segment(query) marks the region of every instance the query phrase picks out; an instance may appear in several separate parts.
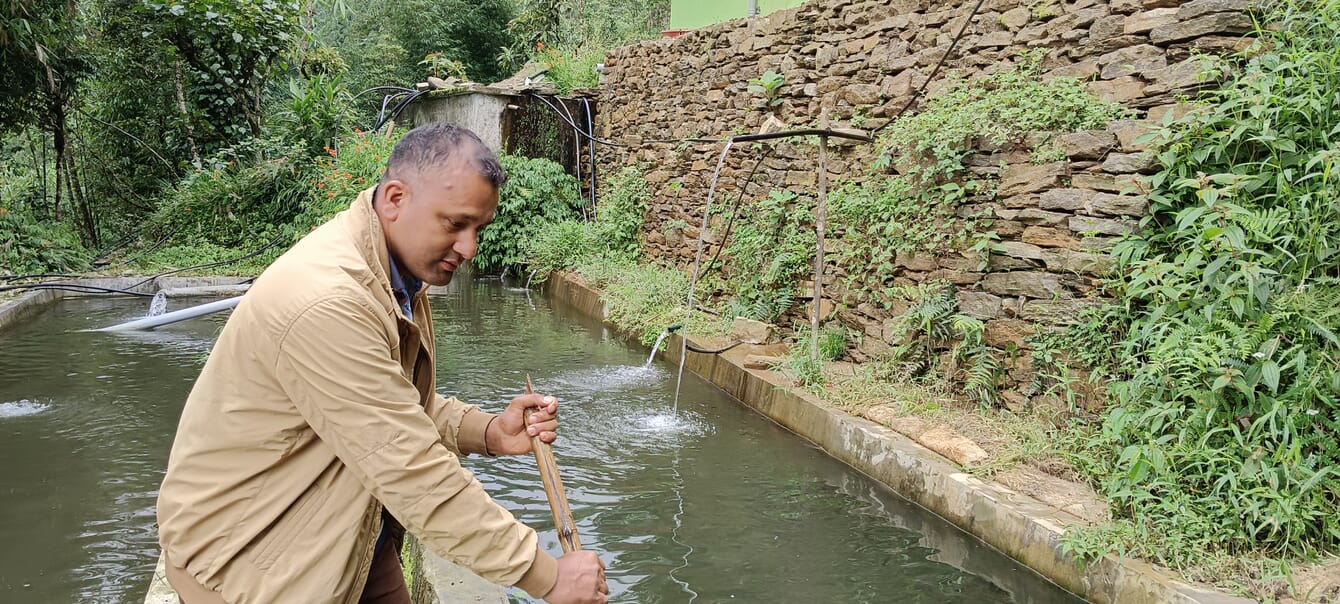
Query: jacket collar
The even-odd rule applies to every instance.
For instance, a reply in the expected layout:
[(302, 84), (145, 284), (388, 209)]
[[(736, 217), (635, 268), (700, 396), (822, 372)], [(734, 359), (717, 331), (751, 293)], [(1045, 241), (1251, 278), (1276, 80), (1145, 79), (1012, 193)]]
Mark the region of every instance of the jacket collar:
[(385, 235), (372, 204), (373, 193), (376, 189), (376, 185), (360, 192), (348, 210), (347, 227), (358, 250), (366, 262), (377, 288), (385, 294), (383, 299), (389, 310), (397, 308), (389, 274), (390, 253), (385, 240)]

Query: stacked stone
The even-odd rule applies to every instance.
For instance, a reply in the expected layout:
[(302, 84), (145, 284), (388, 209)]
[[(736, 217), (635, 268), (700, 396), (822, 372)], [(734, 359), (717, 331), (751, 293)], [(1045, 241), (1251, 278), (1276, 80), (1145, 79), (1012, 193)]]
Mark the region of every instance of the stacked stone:
[[(1024, 148), (995, 149), (984, 142), (968, 163), (976, 173), (1001, 179), (995, 200), (961, 208), (962, 215), (989, 216), (1000, 241), (985, 263), (967, 253), (938, 257), (899, 256), (899, 283), (944, 279), (959, 287), (960, 311), (985, 320), (989, 345), (1024, 348), (1033, 329), (1072, 322), (1112, 264), (1106, 252), (1119, 237), (1134, 230), (1148, 206), (1138, 176), (1151, 170), (1153, 160), (1139, 137), (1153, 124), (1188, 110), (1176, 101), (1213, 82), (1201, 78), (1214, 54), (1242, 50), (1251, 43), (1250, 0), (987, 0), (927, 94), (945, 85), (948, 73), (969, 79), (1009, 69), (1025, 50), (1046, 48), (1045, 75), (1079, 77), (1097, 97), (1125, 104), (1139, 119), (1114, 122), (1106, 129), (1074, 133), (1038, 133), (1061, 144), (1066, 160), (1035, 166)], [(609, 55), (601, 82), (600, 131), (604, 136), (628, 142), (667, 138), (710, 137), (817, 125), (822, 112), (834, 127), (876, 128), (895, 115), (923, 84), (962, 26), (976, 0), (829, 0), (813, 2), (761, 18), (736, 20), (666, 39), (621, 48)], [(684, 264), (691, 256), (720, 145), (683, 143), (604, 150), (603, 166), (640, 165), (655, 195), (648, 213), (645, 253), (654, 259)], [(763, 163), (744, 199), (757, 199), (776, 187), (812, 195), (816, 189), (816, 151), (812, 141), (783, 141)], [(886, 326), (899, 309), (884, 310), (859, 300), (823, 300), (824, 308), (839, 308), (838, 318), (868, 334), (856, 355), (879, 355), (900, 337)], [(725, 211), (761, 152), (747, 146), (729, 155), (717, 184), (716, 214)], [(862, 181), (877, 150), (871, 145), (840, 144), (830, 155), (830, 181)], [(747, 91), (748, 81), (771, 69), (786, 77), (776, 110), (758, 110), (759, 95)], [(710, 255), (719, 241), (720, 219), (704, 235)], [(1016, 367), (1011, 377), (1025, 382), (1029, 367)]]

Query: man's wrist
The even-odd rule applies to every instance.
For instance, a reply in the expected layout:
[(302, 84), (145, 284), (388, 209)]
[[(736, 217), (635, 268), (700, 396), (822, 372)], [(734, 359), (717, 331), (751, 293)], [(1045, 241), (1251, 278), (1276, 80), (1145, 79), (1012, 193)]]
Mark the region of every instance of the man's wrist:
[(492, 427), (497, 419), (497, 416), (492, 416), (489, 421), (484, 430), (484, 455), (492, 457), (496, 455), (495, 451), (499, 449), (499, 445), (493, 441), (496, 439), (495, 432)]

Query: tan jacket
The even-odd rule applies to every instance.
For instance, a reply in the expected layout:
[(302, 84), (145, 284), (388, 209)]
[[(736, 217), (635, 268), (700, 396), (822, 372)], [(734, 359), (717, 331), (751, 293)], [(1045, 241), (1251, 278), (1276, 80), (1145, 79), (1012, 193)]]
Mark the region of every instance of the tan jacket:
[(388, 276), (388, 252), (368, 189), (345, 211), (307, 236), (266, 270), (232, 313), (185, 405), (158, 500), (159, 537), (169, 562), (230, 602), (354, 602), (361, 593), (382, 521), (382, 506), (431, 550), (498, 584), (518, 586), (537, 598), (546, 594), (557, 579), (557, 561), (538, 547), (537, 535), (489, 497), (475, 477), (461, 466), (458, 456), (485, 452), (484, 432), (493, 416), (434, 391), (434, 337), (425, 294), (415, 296), (411, 323), (395, 303)]

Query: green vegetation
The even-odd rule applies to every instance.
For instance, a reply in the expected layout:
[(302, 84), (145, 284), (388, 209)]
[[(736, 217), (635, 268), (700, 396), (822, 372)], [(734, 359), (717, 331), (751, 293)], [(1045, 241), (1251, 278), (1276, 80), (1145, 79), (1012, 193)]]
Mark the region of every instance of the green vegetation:
[(475, 268), (486, 273), (519, 272), (525, 260), (524, 246), (548, 223), (558, 223), (580, 217), (578, 187), (576, 179), (566, 173), (563, 167), (549, 160), (524, 158), (505, 154), (500, 158), (510, 178), (500, 192), (500, 199), (493, 223), (481, 232), (479, 238), (479, 252), (473, 262)]
[(758, 96), (756, 109), (764, 111), (771, 111), (780, 106), (783, 100), (780, 96), (781, 89), (785, 82), (785, 77), (781, 74), (768, 69), (759, 77), (748, 81), (747, 91)]
[[(565, 88), (591, 85), (605, 48), (619, 41), (645, 38), (663, 28), (669, 4), (664, 0), (606, 0), (578, 3), (538, 0), (433, 1), (343, 0), (213, 2), (208, 0), (45, 0), (0, 3), (0, 175), (0, 207), (5, 210), (1, 273), (86, 270), (93, 256), (114, 268), (132, 265), (144, 271), (226, 259), (292, 233), (301, 234), (349, 199), (336, 175), (362, 186), (380, 172), (323, 164), (328, 150), (359, 140), (352, 127), (370, 124), (383, 95), (363, 92), (374, 86), (411, 86), (428, 75), (468, 77), (485, 83), (500, 80), (538, 51), (537, 42), (565, 50), (550, 74)], [(253, 272), (274, 256), (267, 252), (243, 265), (221, 270)], [(505, 265), (521, 258), (514, 247), (493, 259)]]
[(1086, 435), (1083, 469), (1112, 501), (1118, 522), (1095, 530), (1075, 532), (1067, 541), (1074, 550), (1093, 556), (1115, 548), (1177, 568), (1236, 564), (1235, 557), (1251, 553), (1304, 558), (1335, 552), (1340, 542), (1340, 475), (1340, 336), (1340, 221), (1340, 178), (1337, 174), (1340, 110), (1333, 95), (1340, 87), (1340, 5), (1333, 3), (1286, 3), (1273, 16), (1280, 26), (1258, 32), (1264, 43), (1239, 65), (1240, 73), (1190, 115), (1154, 137), (1162, 170), (1150, 179), (1152, 209), (1141, 232), (1114, 250), (1126, 275), (1115, 286), (1127, 318), (1120, 343), (1100, 365), (1116, 378), (1110, 389), (1115, 402), (1099, 428)]
[(813, 224), (813, 199), (777, 188), (757, 203), (743, 205), (738, 209), (735, 226), (725, 250), (729, 263), (727, 270), (727, 283), (735, 298), (728, 314), (770, 322), (775, 321), (792, 308), (796, 300), (800, 279), (811, 269), (815, 245), (815, 234)]
[[(971, 176), (962, 161), (978, 147), (979, 140), (997, 146), (1022, 143), (1026, 135), (1037, 132), (1065, 132), (1102, 127), (1125, 111), (1114, 103), (1097, 101), (1078, 80), (1063, 78), (1040, 79), (1041, 54), (1024, 55), (1019, 66), (972, 82), (954, 82), (941, 94), (928, 98), (923, 112), (894, 122), (878, 141), (882, 152), (864, 181), (839, 183), (828, 200), (840, 243), (835, 261), (845, 272), (847, 289), (861, 298), (887, 307), (900, 297), (894, 283), (898, 254), (940, 254), (967, 249), (990, 250), (990, 217), (973, 212), (961, 212), (966, 205), (995, 199), (995, 180)], [(1035, 145), (1046, 146), (1047, 140), (1034, 140)]]

